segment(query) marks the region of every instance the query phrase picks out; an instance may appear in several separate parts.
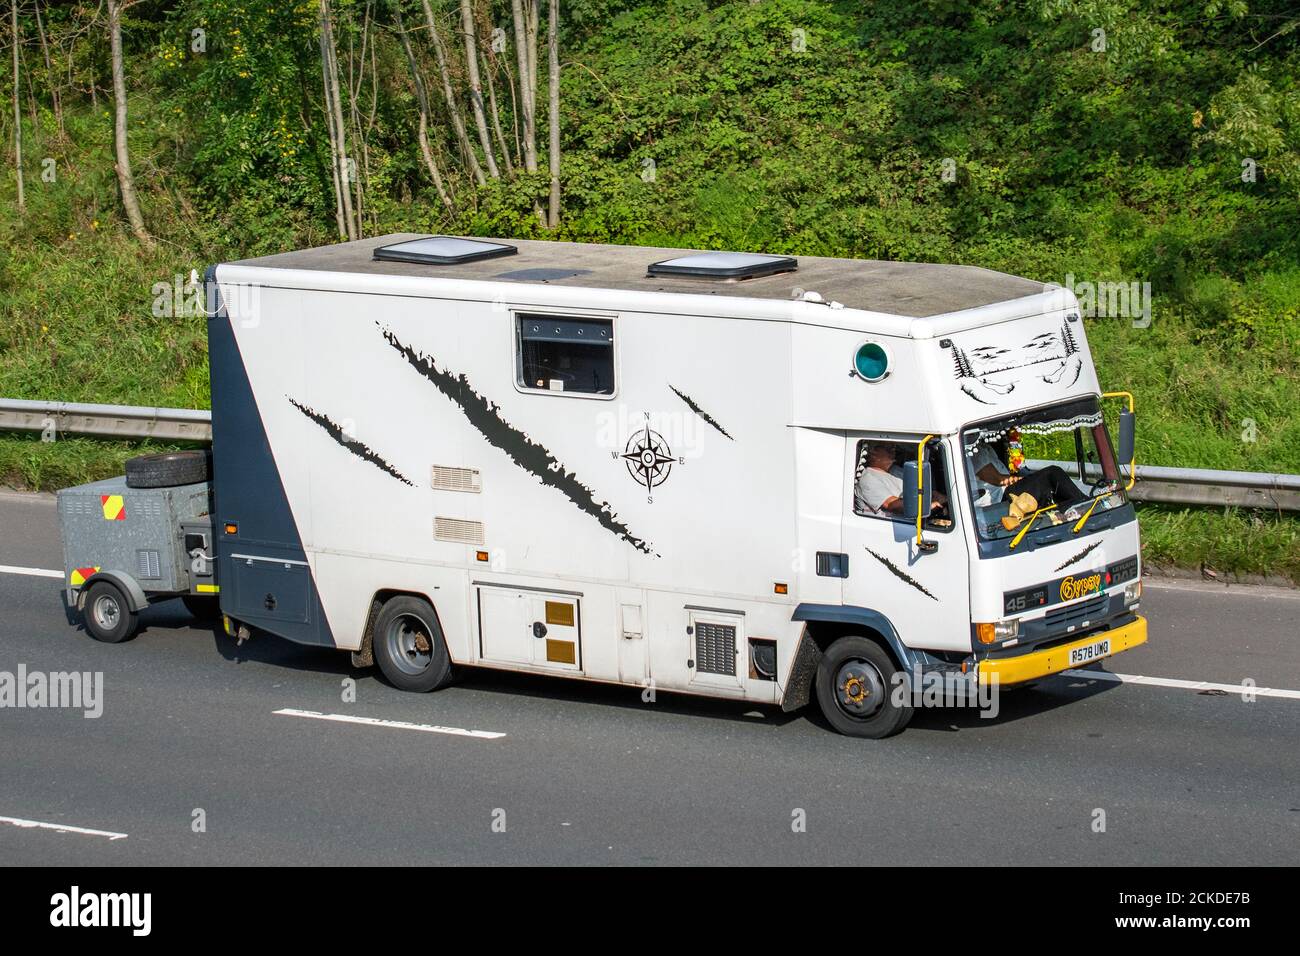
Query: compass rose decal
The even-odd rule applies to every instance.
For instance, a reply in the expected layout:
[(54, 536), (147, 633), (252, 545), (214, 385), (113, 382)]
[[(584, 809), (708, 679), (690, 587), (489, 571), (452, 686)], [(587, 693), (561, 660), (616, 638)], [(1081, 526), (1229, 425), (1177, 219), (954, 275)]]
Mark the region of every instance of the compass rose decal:
[[(611, 452), (613, 458), (622, 460), (630, 476), (649, 493), (666, 481), (674, 464), (684, 464), (684, 458), (674, 457), (663, 435), (649, 427), (648, 416), (646, 424), (631, 435), (627, 442), (623, 453)], [(653, 503), (653, 495), (647, 495), (647, 503)]]
[(647, 426), (631, 436), (628, 441), (623, 458), (629, 473), (636, 481), (650, 490), (662, 484), (667, 478), (675, 461), (668, 446), (662, 436)]

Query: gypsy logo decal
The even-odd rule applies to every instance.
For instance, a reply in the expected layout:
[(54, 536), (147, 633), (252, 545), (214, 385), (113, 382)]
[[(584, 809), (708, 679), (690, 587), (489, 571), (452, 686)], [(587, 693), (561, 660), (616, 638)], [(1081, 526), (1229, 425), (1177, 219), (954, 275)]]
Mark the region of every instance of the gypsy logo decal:
[(1059, 597), (1062, 602), (1073, 600), (1100, 590), (1102, 578), (1098, 572), (1088, 576), (1077, 578), (1073, 576), (1068, 576), (1061, 581), (1059, 588)]

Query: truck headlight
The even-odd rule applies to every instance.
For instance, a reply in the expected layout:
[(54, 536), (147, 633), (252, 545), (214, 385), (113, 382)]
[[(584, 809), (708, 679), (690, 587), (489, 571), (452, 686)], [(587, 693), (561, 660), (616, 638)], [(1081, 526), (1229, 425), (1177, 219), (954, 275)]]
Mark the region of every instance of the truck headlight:
[(1142, 583), (1140, 578), (1125, 585), (1123, 589), (1123, 595), (1124, 603), (1126, 607), (1134, 605), (1140, 600), (1142, 589)]
[(1000, 621), (979, 623), (975, 625), (977, 638), (981, 644), (991, 644), (998, 643), (1016, 638), (1019, 632), (1019, 619), (1005, 619)]

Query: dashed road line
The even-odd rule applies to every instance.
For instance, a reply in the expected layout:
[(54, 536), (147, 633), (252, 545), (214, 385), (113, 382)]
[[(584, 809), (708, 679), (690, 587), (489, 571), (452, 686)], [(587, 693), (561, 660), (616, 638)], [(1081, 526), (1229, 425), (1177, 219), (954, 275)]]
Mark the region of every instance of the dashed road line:
[(0, 573), (15, 574), (20, 575), (41, 577), (56, 578), (62, 580), (63, 576), (63, 572), (56, 570), (15, 566), (0, 565)]
[(413, 730), (423, 732), (486, 739), (500, 739), (506, 737), (506, 733), (412, 723), (410, 722), (336, 714), (330, 714), (286, 708), (273, 712), (277, 715), (289, 716), (394, 729)]
[(24, 829), (43, 829), (52, 830), (57, 832), (88, 836), (103, 837), (113, 841), (127, 838), (128, 834), (81, 827), (65, 824), (28, 820), (14, 817), (0, 816), (0, 824), (5, 824)]
[(1289, 699), (1300, 699), (1300, 690), (1279, 689), (1255, 687), (1239, 683), (1232, 684), (1121, 674), (1106, 671), (1071, 669), (1060, 672), (1062, 676), (1084, 679), (1102, 680), (1122, 683), (1201, 691), (1205, 690), (1218, 691), (1235, 695), (1249, 694), (1256, 697), (1269, 697)]

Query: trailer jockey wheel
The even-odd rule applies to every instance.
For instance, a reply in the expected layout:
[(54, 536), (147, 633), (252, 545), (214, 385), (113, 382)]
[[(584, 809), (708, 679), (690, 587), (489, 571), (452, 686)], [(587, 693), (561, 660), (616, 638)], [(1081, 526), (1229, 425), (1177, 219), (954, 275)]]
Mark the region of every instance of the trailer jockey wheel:
[(451, 679), (451, 662), (434, 608), (424, 599), (403, 595), (390, 599), (384, 604), (375, 621), (371, 633), (373, 656), (385, 678), (399, 689), (418, 692), (432, 691), (445, 685)]
[(120, 643), (134, 636), (137, 624), (137, 615), (130, 607), (127, 597), (118, 586), (109, 581), (101, 581), (93, 583), (87, 592), (83, 606), (83, 620), (88, 634), (96, 640), (107, 643)]
[(894, 676), (900, 671), (881, 644), (860, 636), (845, 636), (832, 643), (823, 656), (817, 671), (816, 692), (822, 713), (836, 731), (851, 736), (878, 739), (901, 731), (911, 718), (912, 708), (908, 700), (895, 700), (898, 683)]

